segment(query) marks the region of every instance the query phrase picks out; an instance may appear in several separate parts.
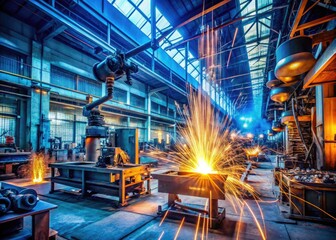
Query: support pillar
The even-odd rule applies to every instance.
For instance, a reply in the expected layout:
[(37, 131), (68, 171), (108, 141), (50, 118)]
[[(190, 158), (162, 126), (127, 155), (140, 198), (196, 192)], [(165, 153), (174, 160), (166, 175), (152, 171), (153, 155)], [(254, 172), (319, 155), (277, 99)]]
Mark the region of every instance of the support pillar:
[(148, 143), (151, 139), (151, 95), (148, 90), (147, 99), (147, 115), (148, 113), (147, 122), (147, 141)]
[(317, 167), (327, 170), (336, 170), (336, 84), (327, 84), (316, 87), (316, 126), (317, 136), (322, 146), (323, 151), (317, 151)]
[(33, 79), (38, 79), (42, 82), (32, 82), (30, 105), (30, 132), (29, 141), (31, 142), (33, 150), (37, 150), (42, 147), (48, 147), (48, 140), (50, 136), (50, 121), (48, 120), (50, 105), (50, 96), (49, 92), (50, 88), (44, 86), (43, 83), (44, 82), (50, 83), (50, 63), (48, 60), (49, 50), (41, 44), (34, 41), (32, 43), (32, 66), (31, 75)]

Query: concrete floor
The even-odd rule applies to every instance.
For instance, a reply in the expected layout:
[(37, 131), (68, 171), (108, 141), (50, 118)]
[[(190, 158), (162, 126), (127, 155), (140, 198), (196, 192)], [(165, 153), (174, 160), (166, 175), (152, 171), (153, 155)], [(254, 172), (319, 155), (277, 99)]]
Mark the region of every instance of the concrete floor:
[[(115, 209), (113, 201), (96, 197), (82, 198), (73, 194), (58, 192), (49, 195), (50, 183), (46, 182), (36, 185), (21, 179), (7, 181), (13, 184), (36, 189), (40, 195), (39, 199), (58, 205), (58, 209), (51, 211), (50, 226), (58, 232), (58, 239), (141, 239), (145, 240), (154, 239), (174, 239), (176, 235), (181, 222), (167, 219), (160, 225), (161, 217), (157, 217), (157, 205), (163, 205), (167, 200), (167, 194), (157, 193), (157, 180), (152, 180), (152, 195), (132, 200), (129, 206)], [(263, 213), (267, 239), (320, 239), (336, 239), (336, 226), (287, 219), (282, 216), (273, 193), (272, 172), (273, 165), (269, 163), (262, 163), (252, 171), (248, 178), (248, 182), (253, 185), (260, 194), (262, 200), (259, 204)], [(228, 201), (219, 201), (219, 207), (226, 207), (226, 217), (220, 230), (210, 230), (206, 235), (208, 239), (231, 239), (239, 237), (239, 239), (262, 239), (251, 214), (246, 210), (241, 218), (240, 231), (237, 237), (238, 224), (240, 217), (229, 204)], [(184, 223), (176, 239), (195, 239), (196, 225), (189, 223)], [(207, 200), (200, 198), (181, 196), (183, 201), (194, 204), (203, 205)], [(261, 223), (262, 217), (255, 202), (251, 200), (246, 200)], [(201, 239), (203, 229), (200, 227), (197, 233), (197, 239)], [(30, 219), (26, 218), (25, 227), (30, 227)], [(70, 189), (68, 187), (57, 184), (57, 188)]]

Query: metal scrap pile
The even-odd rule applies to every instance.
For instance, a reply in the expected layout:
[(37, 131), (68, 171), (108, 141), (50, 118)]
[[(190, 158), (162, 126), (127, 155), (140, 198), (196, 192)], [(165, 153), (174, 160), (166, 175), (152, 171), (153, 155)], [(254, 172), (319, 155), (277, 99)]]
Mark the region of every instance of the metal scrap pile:
[(288, 170), (285, 170), (284, 173), (289, 176), (291, 180), (299, 182), (314, 183), (322, 183), (335, 184), (336, 182), (336, 174), (325, 171), (321, 171), (314, 169), (300, 169), (298, 166), (297, 168)]

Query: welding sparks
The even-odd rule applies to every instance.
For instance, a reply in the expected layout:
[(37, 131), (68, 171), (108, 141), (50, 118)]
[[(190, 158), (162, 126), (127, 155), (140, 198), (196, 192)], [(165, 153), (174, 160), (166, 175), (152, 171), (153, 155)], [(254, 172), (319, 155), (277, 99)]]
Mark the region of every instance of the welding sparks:
[[(246, 168), (244, 164), (246, 151), (242, 151), (242, 140), (236, 138), (236, 133), (230, 129), (230, 121), (228, 117), (221, 117), (214, 109), (208, 96), (204, 96), (200, 90), (197, 92), (190, 91), (189, 99), (189, 105), (182, 108), (178, 108), (178, 110), (185, 120), (185, 126), (178, 128), (183, 142), (177, 142), (177, 152), (171, 155), (172, 161), (178, 164), (181, 170), (200, 173), (204, 175), (215, 173), (226, 175), (225, 187), (226, 197), (238, 214), (243, 217), (242, 212), (246, 207), (253, 217), (262, 239), (266, 239), (265, 229), (262, 229), (260, 223), (243, 198), (247, 195), (251, 196), (256, 199), (257, 195), (253, 187), (240, 179), (242, 174)], [(206, 236), (208, 231), (209, 218), (203, 222), (202, 233), (201, 238)], [(261, 147), (255, 147), (253, 150), (255, 154), (261, 151)], [(213, 186), (223, 192), (225, 191), (219, 186)], [(201, 181), (195, 183), (196, 186), (203, 185)], [(209, 177), (210, 181), (215, 185), (217, 184)]]
[(45, 161), (43, 152), (38, 154), (33, 154), (31, 160), (31, 165), (32, 179), (34, 183), (40, 183), (43, 181), (45, 172)]
[(186, 123), (185, 127), (179, 127), (180, 134), (183, 139), (184, 140), (177, 145), (177, 152), (172, 157), (173, 161), (179, 164), (181, 169), (204, 174), (214, 173), (218, 170), (222, 170), (222, 167), (229, 164), (232, 160), (231, 141), (229, 137), (230, 132), (228, 128), (229, 123), (229, 119), (224, 117), (222, 118), (217, 114), (211, 104), (210, 98), (203, 96), (200, 90), (199, 93), (190, 93), (189, 100), (189, 107), (185, 106), (183, 109), (178, 107), (178, 110), (184, 118)]
[(252, 147), (246, 148), (244, 150), (247, 156), (257, 157), (261, 151), (261, 147), (257, 146)]
[(198, 159), (198, 164), (197, 168), (194, 169), (196, 173), (197, 172), (204, 174), (214, 173), (216, 171), (213, 171), (210, 165), (202, 158), (203, 159)]
[(185, 217), (183, 217), (178, 229), (174, 238), (174, 240), (176, 240), (184, 223), (185, 219)]

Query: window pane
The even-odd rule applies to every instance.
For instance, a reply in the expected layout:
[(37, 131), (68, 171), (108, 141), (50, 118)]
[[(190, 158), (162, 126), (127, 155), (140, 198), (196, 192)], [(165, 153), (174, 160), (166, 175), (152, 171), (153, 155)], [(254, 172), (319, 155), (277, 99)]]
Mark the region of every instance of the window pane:
[(164, 16), (163, 15), (157, 23), (157, 28), (161, 30), (163, 30), (170, 26), (170, 24)]
[(141, 29), (141, 31), (145, 33), (146, 35), (150, 37), (151, 35), (151, 26), (149, 22), (147, 22)]
[(150, 0), (143, 0), (141, 4), (139, 5), (139, 9), (148, 17), (150, 17)]
[(179, 51), (173, 58), (175, 61), (179, 63), (184, 60), (184, 57)]
[(129, 18), (130, 21), (133, 22), (139, 29), (146, 21), (146, 19), (141, 15), (139, 11), (135, 10), (131, 15)]
[(134, 9), (134, 7), (126, 0), (116, 0), (113, 5), (121, 12), (127, 17), (129, 17), (129, 16)]

